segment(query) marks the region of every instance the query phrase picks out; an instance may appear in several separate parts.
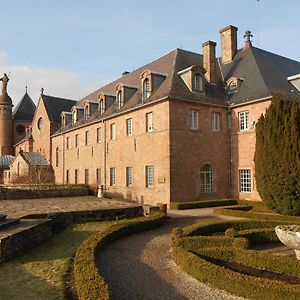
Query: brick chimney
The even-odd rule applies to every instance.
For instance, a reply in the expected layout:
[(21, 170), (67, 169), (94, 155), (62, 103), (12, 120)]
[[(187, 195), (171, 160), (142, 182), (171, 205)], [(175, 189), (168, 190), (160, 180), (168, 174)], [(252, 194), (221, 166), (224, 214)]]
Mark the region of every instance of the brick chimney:
[(216, 84), (217, 83), (216, 64), (216, 53), (215, 49), (216, 47), (216, 43), (212, 41), (208, 41), (202, 44), (203, 52), (203, 66), (206, 71), (205, 76), (206, 80), (210, 83), (212, 84)]
[(238, 28), (234, 26), (230, 25), (220, 30), (221, 38), (222, 61), (222, 63), (227, 63), (231, 62), (237, 50), (237, 34)]

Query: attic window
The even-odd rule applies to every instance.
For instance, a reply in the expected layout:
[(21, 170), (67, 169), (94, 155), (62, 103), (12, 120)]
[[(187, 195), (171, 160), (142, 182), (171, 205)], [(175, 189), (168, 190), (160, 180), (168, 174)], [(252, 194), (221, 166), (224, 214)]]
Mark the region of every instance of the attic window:
[(237, 83), (233, 80), (229, 82), (228, 87), (228, 93), (232, 93), (236, 92), (237, 88)]
[(86, 121), (89, 117), (90, 113), (90, 109), (89, 104), (86, 104), (84, 108), (84, 117)]
[(147, 77), (143, 82), (143, 99), (145, 100), (150, 97), (151, 92), (150, 91), (150, 81)]
[(72, 123), (73, 125), (76, 124), (77, 120), (77, 110), (74, 110), (72, 113)]
[(104, 112), (105, 110), (104, 102), (104, 99), (101, 99), (99, 103), (99, 108), (101, 116)]
[(202, 91), (202, 77), (199, 73), (195, 73), (194, 76), (194, 90), (197, 91)]
[(122, 100), (122, 92), (120, 89), (117, 93), (117, 108), (120, 109), (121, 109), (123, 105)]

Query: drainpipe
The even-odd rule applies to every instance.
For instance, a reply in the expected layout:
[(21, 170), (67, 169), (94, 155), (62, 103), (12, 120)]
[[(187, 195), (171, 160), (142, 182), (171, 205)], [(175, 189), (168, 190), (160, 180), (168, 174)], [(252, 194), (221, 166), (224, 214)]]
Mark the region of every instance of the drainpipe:
[(107, 150), (107, 146), (108, 146), (106, 142), (106, 123), (103, 119), (102, 123), (103, 121), (104, 133), (104, 163), (103, 161), (104, 167), (104, 195), (105, 195), (107, 188), (107, 175), (106, 168)]
[(227, 116), (227, 122), (228, 130), (227, 134), (228, 136), (227, 140), (228, 158), (228, 195), (230, 199), (232, 196), (232, 124), (231, 111), (230, 107), (228, 107)]
[(62, 152), (62, 176), (63, 178), (62, 183), (65, 184), (65, 141), (64, 134), (62, 134), (62, 140), (63, 138), (62, 145), (63, 145)]

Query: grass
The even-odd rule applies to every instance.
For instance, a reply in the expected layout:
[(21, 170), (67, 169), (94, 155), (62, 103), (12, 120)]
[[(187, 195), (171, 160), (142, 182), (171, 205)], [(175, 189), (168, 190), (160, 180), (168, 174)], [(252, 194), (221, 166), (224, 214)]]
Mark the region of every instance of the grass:
[(79, 224), (69, 226), (61, 233), (53, 236), (47, 241), (23, 255), (17, 257), (13, 260), (0, 264), (0, 300), (30, 300), (41, 300), (64, 299), (64, 281), (63, 277), (68, 269), (71, 258), (81, 243), (94, 233), (107, 229), (113, 222), (93, 222), (89, 223)]

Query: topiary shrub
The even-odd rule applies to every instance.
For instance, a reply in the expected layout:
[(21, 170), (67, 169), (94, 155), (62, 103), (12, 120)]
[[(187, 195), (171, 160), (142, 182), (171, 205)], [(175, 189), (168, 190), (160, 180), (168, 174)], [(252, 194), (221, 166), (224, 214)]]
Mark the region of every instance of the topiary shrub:
[(265, 115), (261, 116), (256, 126), (256, 147), (254, 160), (255, 164), (255, 176), (257, 185), (257, 189), (263, 201), (272, 209), (281, 214), (296, 215), (300, 215), (300, 104), (282, 99), (277, 98), (273, 100)]

